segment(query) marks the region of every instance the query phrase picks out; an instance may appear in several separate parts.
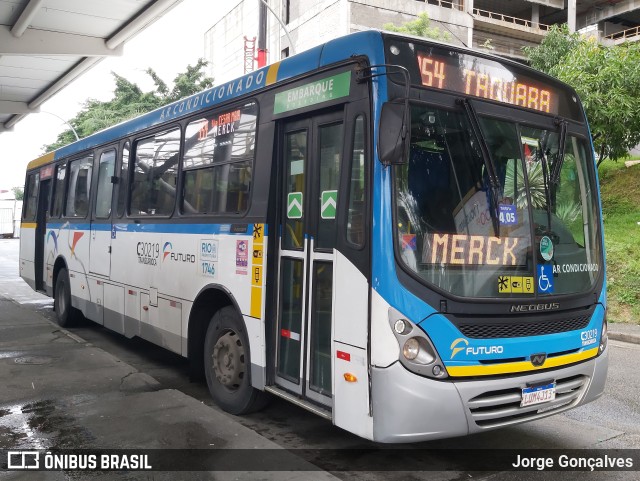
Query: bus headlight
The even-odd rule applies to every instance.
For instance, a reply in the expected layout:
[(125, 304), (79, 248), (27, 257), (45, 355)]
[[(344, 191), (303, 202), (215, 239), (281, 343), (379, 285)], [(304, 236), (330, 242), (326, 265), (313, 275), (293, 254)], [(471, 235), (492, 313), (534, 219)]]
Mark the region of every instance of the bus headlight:
[(443, 379), (449, 376), (433, 345), (427, 334), (420, 328), (414, 325), (397, 311), (389, 309), (389, 320), (391, 328), (400, 348), (401, 354), (399, 360), (405, 368), (417, 374), (433, 378)]
[(604, 315), (601, 333), (601, 336), (599, 348), (599, 353), (601, 354), (604, 350), (606, 347), (608, 339), (608, 325), (606, 315), (606, 310)]
[(420, 352), (420, 347), (417, 338), (409, 338), (405, 343), (403, 349), (403, 354), (405, 358), (409, 360), (413, 360), (417, 358)]
[(405, 342), (403, 349), (403, 355), (407, 360), (417, 362), (424, 365), (431, 364), (436, 360), (436, 356), (431, 346), (424, 338), (418, 337), (412, 337)]
[(398, 334), (408, 334), (411, 330), (411, 328), (407, 321), (403, 319), (398, 319), (394, 324), (394, 331)]

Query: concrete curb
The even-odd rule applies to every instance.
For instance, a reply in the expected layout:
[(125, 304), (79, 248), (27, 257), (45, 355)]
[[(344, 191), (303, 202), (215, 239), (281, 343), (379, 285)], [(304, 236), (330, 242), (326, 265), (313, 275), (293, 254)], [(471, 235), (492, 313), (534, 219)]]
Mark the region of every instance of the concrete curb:
[(632, 334), (628, 333), (614, 332), (609, 331), (608, 335), (609, 339), (625, 342), (629, 343), (640, 344), (640, 335)]
[(640, 344), (640, 325), (632, 322), (627, 323), (619, 322), (608, 322), (608, 336), (610, 339), (635, 344)]

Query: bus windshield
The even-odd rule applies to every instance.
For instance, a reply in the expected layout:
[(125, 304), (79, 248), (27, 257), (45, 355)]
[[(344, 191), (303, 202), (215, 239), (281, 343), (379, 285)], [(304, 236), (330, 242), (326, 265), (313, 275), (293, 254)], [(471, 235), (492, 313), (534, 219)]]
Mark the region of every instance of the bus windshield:
[[(585, 140), (570, 134), (562, 135), (562, 129), (546, 129), (520, 125), (516, 122), (478, 117), (479, 135), (474, 132), (471, 117), (463, 110), (447, 110), (421, 105), (412, 105), (411, 146), (408, 164), (394, 167), (396, 244), (401, 262), (423, 282), (456, 296), (473, 297), (527, 297), (581, 293), (593, 288), (602, 266), (595, 178), (589, 167), (590, 158)], [(489, 152), (490, 169), (481, 149), (482, 142)]]

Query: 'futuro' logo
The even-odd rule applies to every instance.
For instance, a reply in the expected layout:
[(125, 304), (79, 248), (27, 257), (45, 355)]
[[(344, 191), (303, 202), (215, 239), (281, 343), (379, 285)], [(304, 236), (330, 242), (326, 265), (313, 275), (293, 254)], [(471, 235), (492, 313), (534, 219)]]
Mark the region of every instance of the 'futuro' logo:
[[(466, 339), (462, 338), (457, 338), (459, 339), (454, 340), (450, 347), (452, 351), (451, 358), (452, 359), (457, 354), (461, 351), (463, 351), (469, 344), (469, 343)], [(464, 344), (464, 347), (455, 347), (459, 345), (460, 344)]]
[(464, 355), (469, 355), (476, 356), (480, 355), (501, 354), (504, 352), (504, 347), (500, 345), (480, 346), (470, 346), (468, 341), (463, 338), (458, 338), (452, 342), (450, 347), (452, 351), (450, 356), (452, 360), (459, 352), (464, 351)]

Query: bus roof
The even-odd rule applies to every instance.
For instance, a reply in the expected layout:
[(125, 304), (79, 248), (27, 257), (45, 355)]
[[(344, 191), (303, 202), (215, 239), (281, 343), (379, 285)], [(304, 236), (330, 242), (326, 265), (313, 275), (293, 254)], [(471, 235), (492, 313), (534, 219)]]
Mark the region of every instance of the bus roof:
[(359, 32), (335, 39), (230, 81), (174, 102), (165, 106), (110, 127), (35, 159), (28, 164), (27, 170), (35, 169), (51, 162), (118, 139), (171, 120), (176, 120), (259, 90), (275, 83), (287, 80), (321, 67), (347, 59), (355, 55), (368, 55), (372, 57), (377, 53), (382, 64), (382, 37), (380, 31)]

